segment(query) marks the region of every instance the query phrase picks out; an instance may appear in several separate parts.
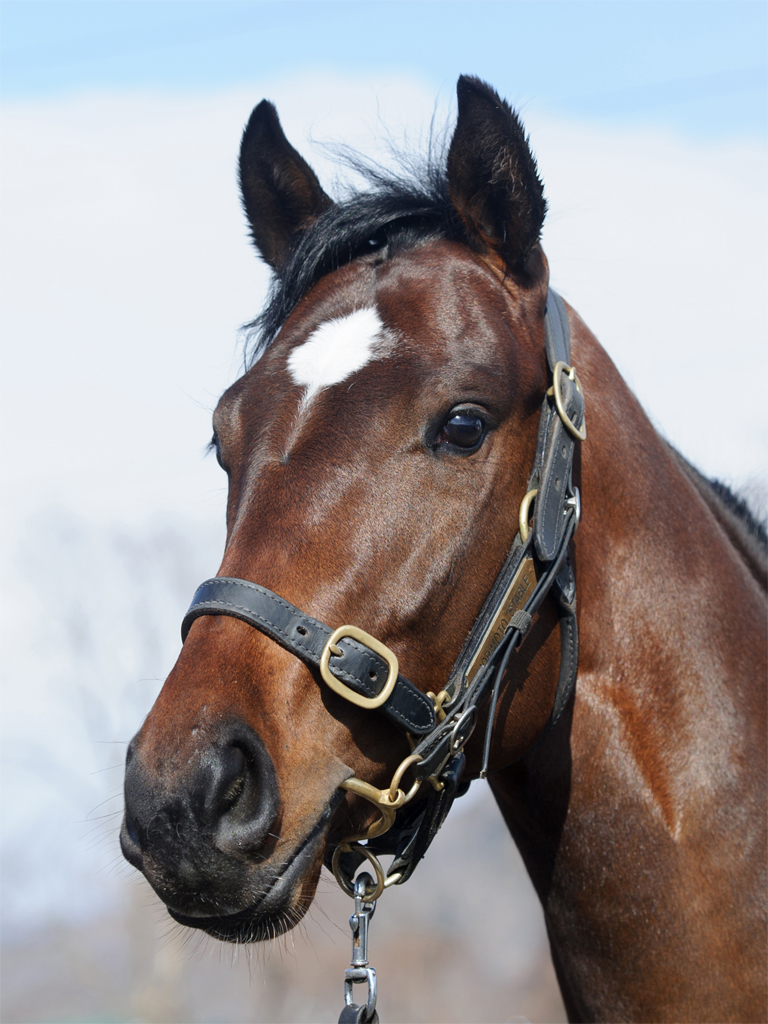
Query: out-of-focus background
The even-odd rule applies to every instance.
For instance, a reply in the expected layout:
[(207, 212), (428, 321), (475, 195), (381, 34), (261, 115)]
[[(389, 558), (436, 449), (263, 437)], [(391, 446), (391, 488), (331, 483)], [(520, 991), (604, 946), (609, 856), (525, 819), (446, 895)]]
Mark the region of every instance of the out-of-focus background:
[[(249, 245), (234, 183), (239, 134), (253, 105), (265, 96), (276, 102), (287, 132), (332, 192), (338, 173), (322, 143), (344, 141), (387, 160), (387, 142), (423, 145), (431, 120), (450, 122), (458, 73), (478, 73), (523, 112), (551, 204), (544, 238), (555, 285), (592, 326), (664, 435), (703, 470), (741, 490), (764, 516), (767, 481), (764, 385), (766, 374), (766, 5), (758, 2), (227, 2), (48, 2), (4, 0), (0, 7), (2, 166), (2, 760), (2, 1021), (331, 1021), (338, 1016), (349, 949), (349, 901), (328, 877), (304, 927), (268, 948), (233, 949), (174, 926), (140, 877), (121, 860), (118, 847), (123, 753), (179, 652), (179, 622), (197, 583), (217, 570), (223, 543), (224, 477), (205, 453), (213, 405), (241, 368), (239, 326), (257, 314), (268, 278)], [(538, 904), (486, 788), (477, 782), (452, 815), (414, 880), (382, 899), (370, 934), (384, 1021), (564, 1021)]]

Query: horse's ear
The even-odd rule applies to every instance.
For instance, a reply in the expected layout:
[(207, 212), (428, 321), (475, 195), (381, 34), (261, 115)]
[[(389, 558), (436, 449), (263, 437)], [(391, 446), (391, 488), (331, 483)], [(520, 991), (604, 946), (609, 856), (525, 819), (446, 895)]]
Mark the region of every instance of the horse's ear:
[(481, 251), (495, 251), (512, 272), (524, 272), (538, 243), (546, 209), (542, 183), (522, 125), (514, 111), (486, 84), (474, 77), (462, 76), (457, 84), (458, 118), (448, 157), (448, 183), (451, 200), (466, 230), (470, 243)]
[(325, 194), (313, 170), (288, 141), (284, 134), (274, 105), (264, 99), (253, 111), (242, 136), (239, 163), (241, 195), (255, 245), (265, 261), (278, 271), (285, 263), (296, 235), (332, 204), (332, 200)]

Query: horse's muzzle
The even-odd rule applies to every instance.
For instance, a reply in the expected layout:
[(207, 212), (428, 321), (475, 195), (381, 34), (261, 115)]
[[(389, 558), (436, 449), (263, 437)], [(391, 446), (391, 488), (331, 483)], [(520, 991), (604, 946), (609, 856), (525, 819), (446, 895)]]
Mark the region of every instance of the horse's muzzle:
[(263, 899), (269, 881), (256, 868), (268, 859), (275, 844), (280, 804), (274, 765), (258, 735), (240, 720), (205, 729), (204, 743), (170, 752), (166, 759), (153, 750), (150, 765), (142, 747), (141, 733), (130, 743), (126, 763), (125, 790), (125, 815), (120, 836), (122, 851), (128, 861), (143, 872), (159, 896), (187, 923), (205, 927), (205, 918), (237, 915)]

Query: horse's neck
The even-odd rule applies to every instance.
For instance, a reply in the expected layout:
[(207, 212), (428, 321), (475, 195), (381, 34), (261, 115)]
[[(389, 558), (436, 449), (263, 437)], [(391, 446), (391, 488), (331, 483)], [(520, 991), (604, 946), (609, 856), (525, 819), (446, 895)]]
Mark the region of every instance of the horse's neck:
[[(583, 1019), (733, 1019), (750, 1019), (765, 979), (748, 973), (755, 946), (764, 951), (765, 933), (756, 909), (764, 894), (759, 878), (765, 863), (765, 602), (762, 590), (671, 449), (659, 438), (606, 355), (580, 327), (573, 359), (585, 386), (589, 436), (582, 454), (581, 481), (584, 515), (575, 544), (581, 647), (576, 696), (567, 715), (530, 757), (499, 774), (492, 786), (544, 905), (555, 960), (571, 1015)], [(728, 984), (713, 962), (732, 973)]]

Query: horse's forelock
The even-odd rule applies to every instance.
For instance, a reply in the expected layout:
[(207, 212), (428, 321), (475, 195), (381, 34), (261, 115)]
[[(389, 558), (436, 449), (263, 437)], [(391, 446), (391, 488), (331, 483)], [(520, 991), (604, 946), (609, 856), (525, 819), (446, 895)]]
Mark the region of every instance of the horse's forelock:
[(291, 256), (280, 273), (273, 276), (267, 303), (261, 314), (245, 326), (246, 338), (245, 365), (250, 368), (271, 343), (289, 314), (318, 279), (361, 255), (388, 246), (390, 255), (427, 239), (459, 236), (461, 232), (449, 199), (445, 172), (437, 167), (431, 155), (426, 158), (419, 172), (412, 162), (406, 174), (388, 176), (379, 169), (368, 167), (361, 158), (345, 153), (345, 161), (371, 181), (372, 191), (353, 193), (327, 210), (297, 238)]

